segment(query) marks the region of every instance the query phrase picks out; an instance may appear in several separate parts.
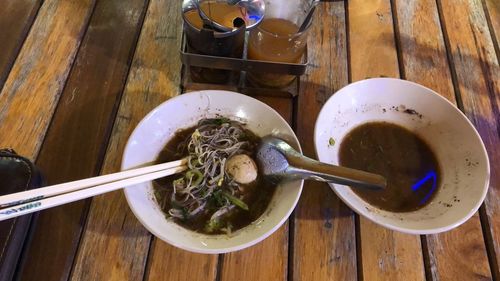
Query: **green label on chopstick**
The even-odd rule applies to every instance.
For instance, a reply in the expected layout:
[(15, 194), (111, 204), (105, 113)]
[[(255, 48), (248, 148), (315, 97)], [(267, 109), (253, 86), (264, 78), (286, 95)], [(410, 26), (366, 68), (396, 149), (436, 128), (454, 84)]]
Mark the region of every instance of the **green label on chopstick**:
[(4, 208), (8, 207), (22, 204), (38, 200), (42, 199), (45, 197), (42, 195), (34, 197), (28, 199), (20, 200), (4, 204), (0, 204), (0, 208)]
[(34, 203), (30, 203), (17, 208), (13, 208), (3, 211), (0, 212), (1, 215), (8, 215), (14, 213), (20, 212), (22, 211), (31, 209), (36, 208), (41, 206), (43, 204), (40, 202), (32, 202)]

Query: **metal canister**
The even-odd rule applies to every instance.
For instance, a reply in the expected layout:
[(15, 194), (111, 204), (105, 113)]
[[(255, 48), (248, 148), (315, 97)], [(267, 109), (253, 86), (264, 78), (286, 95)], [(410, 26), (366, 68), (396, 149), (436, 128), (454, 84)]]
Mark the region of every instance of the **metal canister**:
[[(234, 22), (234, 28), (229, 31), (224, 31), (216, 29), (210, 22), (205, 21), (202, 28), (197, 27), (187, 19), (186, 14), (190, 12), (198, 12), (198, 7), (190, 0), (183, 0), (182, 13), (184, 24), (184, 30), (186, 37), (188, 52), (205, 55), (227, 57), (241, 58), (243, 54), (245, 31), (245, 21), (236, 19)], [(191, 79), (195, 82), (214, 83), (223, 83), (227, 82), (231, 75), (239, 75), (239, 72), (218, 69), (190, 66)]]

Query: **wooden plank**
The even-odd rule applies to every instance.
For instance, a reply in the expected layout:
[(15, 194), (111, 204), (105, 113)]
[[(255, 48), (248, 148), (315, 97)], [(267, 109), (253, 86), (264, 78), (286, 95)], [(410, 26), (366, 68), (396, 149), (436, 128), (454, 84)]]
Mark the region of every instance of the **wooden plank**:
[[(481, 224), (477, 213), (467, 222), (458, 228), (442, 234), (436, 235), (428, 235), (427, 240), (430, 263), (430, 267), (429, 272), (433, 280), (492, 280), (489, 264), (481, 229)], [(471, 264), (469, 260), (475, 260)]]
[[(309, 181), (305, 185), (301, 198), (295, 212), (295, 220), (293, 232), (293, 268), (291, 280), (358, 280), (356, 266), (356, 246), (354, 214), (334, 193), (327, 184)], [(302, 145), (303, 151), (307, 156), (314, 157), (314, 124), (321, 107), (332, 94), (348, 83), (348, 69), (345, 3), (341, 1), (335, 2), (323, 2), (318, 6), (316, 18), (309, 37), (308, 46), (310, 68), (301, 79), (297, 110), (297, 133)]]
[[(494, 279), (500, 278), (498, 261), (500, 260), (500, 203), (500, 146), (500, 71), (491, 36), (483, 9), (479, 0), (463, 0), (457, 1), (441, 0), (440, 4), (442, 21), (446, 31), (446, 38), (448, 42), (454, 73), (464, 112), (477, 128), (486, 146), (490, 159), (491, 170), (490, 187), (485, 203), (486, 207), (481, 214), (489, 254), (491, 271)], [(485, 272), (484, 276), (491, 276)]]
[[(268, 238), (254, 246), (240, 251), (227, 254), (223, 257), (221, 277), (220, 280), (234, 281), (241, 280), (251, 280), (256, 281), (261, 280), (265, 281), (270, 280), (287, 280), (288, 258), (288, 222), (287, 222)], [(287, 98), (265, 97), (257, 97), (258, 99), (272, 107), (286, 120), (291, 124), (293, 107), (292, 100)]]
[[(416, 82), (435, 90), (450, 101), (455, 103), (455, 93), (446, 54), (446, 49), (440, 23), (438, 10), (435, 0), (423, 0), (413, 1), (395, 0), (395, 6), (398, 20), (397, 24), (399, 32), (399, 42), (406, 79)], [(489, 268), (479, 216), (475, 215), (467, 222), (458, 228), (438, 235), (430, 235), (426, 237), (428, 254), (430, 267), (427, 271), (433, 280), (474, 280), (481, 276), (488, 277)], [(468, 260), (474, 260), (473, 264)], [(464, 256), (469, 257), (464, 260)]]
[(490, 25), (490, 30), (497, 55), (497, 60), (500, 55), (500, 45), (499, 47), (500, 41), (500, 1), (494, 0), (483, 0), (484, 4), (483, 4), (486, 10), (486, 16), (489, 21)]
[(41, 0), (6, 0), (2, 2), (2, 9), (0, 9), (0, 42), (2, 42), (2, 52), (0, 52), (0, 89), (1, 89), (16, 57), (26, 37), (29, 30), (33, 23), (35, 17), (41, 4)]
[(348, 2), (349, 34), (350, 61), (349, 62), (351, 78), (352, 82), (366, 78), (379, 77), (399, 77), (398, 61), (395, 46), (393, 24), (390, 4), (389, 0), (378, 0), (369, 2), (356, 0)]
[[(133, 61), (131, 69), (107, 150), (102, 173), (105, 174), (118, 171), (120, 167), (120, 161), (125, 144), (129, 136), (136, 125), (146, 114), (156, 106), (167, 99), (179, 94), (179, 89), (181, 69), (180, 60), (176, 59), (180, 48), (181, 30), (180, 1), (156, 0), (150, 2)], [(96, 197), (92, 201), (87, 223), (70, 280), (142, 280), (144, 276), (146, 261), (150, 244), (151, 236), (133, 215), (127, 204), (122, 191), (119, 191)], [(171, 268), (182, 267), (185, 273), (192, 272), (190, 263), (179, 264), (173, 258)], [(113, 261), (109, 262), (111, 256)]]
[[(368, 2), (360, 0), (349, 1), (349, 41), (351, 60), (351, 73), (353, 81), (369, 77), (387, 76), (392, 77), (399, 77), (397, 54), (395, 44), (391, 6), (389, 0), (381, 0)], [(415, 235), (409, 235), (389, 230), (375, 224), (360, 216), (359, 229), (360, 233), (361, 249), (361, 266), (360, 273), (368, 280), (424, 280), (425, 277), (420, 237)]]
[(155, 281), (158, 280), (167, 280), (171, 281), (180, 280), (186, 280), (186, 275), (188, 272), (190, 281), (205, 281), (216, 280), (218, 258), (217, 260), (218, 255), (209, 255), (193, 253), (176, 248), (156, 238), (152, 238), (154, 239), (149, 256), (148, 263), (147, 280)]
[(434, 90), (455, 104), (455, 95), (449, 66), (447, 61), (446, 50), (440, 23), (436, 2), (433, 0), (419, 0), (410, 2), (401, 0), (395, 0), (394, 4), (397, 15), (397, 25), (399, 32), (399, 44), (401, 48), (403, 70), (405, 74), (404, 78), (421, 84)]
[[(115, 105), (120, 98), (137, 40), (146, 6), (143, 0), (115, 0), (98, 2), (60, 100), (38, 158), (37, 164), (43, 171), (48, 183), (54, 184), (94, 176), (100, 168), (103, 151), (106, 147), (110, 129), (116, 114)], [(47, 210), (40, 213), (24, 268), (19, 275), (21, 280), (67, 280), (79, 241), (88, 202), (80, 201), (74, 203)], [(115, 9), (119, 5), (121, 9)]]
[(47, 0), (40, 9), (31, 31), (24, 44), (0, 95), (0, 132), (9, 132), (0, 134), (0, 146), (13, 148), (21, 154), (33, 159), (37, 154), (57, 103), (87, 24), (94, 4), (93, 0), (77, 0), (71, 1)]
[(269, 237), (252, 247), (236, 252), (223, 255), (222, 264), (221, 280), (239, 281), (240, 280), (287, 280), (288, 258), (288, 222), (287, 222)]

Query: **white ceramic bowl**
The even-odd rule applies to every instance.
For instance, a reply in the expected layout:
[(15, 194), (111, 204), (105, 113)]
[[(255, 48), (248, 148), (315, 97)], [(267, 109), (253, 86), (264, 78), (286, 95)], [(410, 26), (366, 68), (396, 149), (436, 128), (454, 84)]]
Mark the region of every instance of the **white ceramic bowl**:
[[(247, 96), (232, 92), (224, 91), (201, 91), (184, 94), (166, 101), (151, 112), (140, 122), (130, 137), (126, 146), (122, 161), (122, 170), (133, 168), (155, 161), (159, 153), (165, 145), (173, 136), (177, 130), (195, 125), (200, 119), (219, 115), (246, 122), (249, 129), (260, 136), (272, 134), (282, 137), (292, 144), (295, 148), (300, 150), (299, 142), (287, 122), (272, 108), (257, 100)], [(280, 184), (277, 188), (268, 208), (261, 217), (250, 225), (233, 233), (230, 237), (226, 235), (207, 235), (194, 232), (181, 227), (173, 222), (166, 219), (153, 197), (151, 182), (140, 184), (126, 188), (124, 192), (129, 205), (136, 217), (149, 231), (162, 240), (180, 248), (194, 252), (214, 254), (239, 250), (255, 244), (269, 236), (285, 222), (297, 203), (302, 189), (303, 181), (294, 181)]]
[[(476, 212), (485, 198), (489, 184), (490, 172), (488, 157), (482, 140), (470, 121), (451, 103), (433, 91), (418, 84), (398, 79), (378, 78), (365, 80), (348, 85), (334, 94), (322, 108), (315, 126), (315, 146), (319, 160), (327, 163), (338, 164), (339, 147), (345, 135), (360, 124), (373, 121), (386, 121), (401, 125), (411, 130), (424, 139), (431, 147), (440, 162), (442, 177), (441, 185), (433, 200), (425, 207), (414, 212), (402, 213), (387, 212), (369, 204), (359, 197), (346, 186), (331, 184), (332, 189), (353, 210), (378, 224), (391, 229), (412, 234), (426, 234), (437, 233), (449, 230), (463, 223)], [(410, 114), (403, 112), (407, 109), (414, 109), (418, 114)], [(329, 138), (333, 138), (336, 142), (333, 146), (329, 146)]]

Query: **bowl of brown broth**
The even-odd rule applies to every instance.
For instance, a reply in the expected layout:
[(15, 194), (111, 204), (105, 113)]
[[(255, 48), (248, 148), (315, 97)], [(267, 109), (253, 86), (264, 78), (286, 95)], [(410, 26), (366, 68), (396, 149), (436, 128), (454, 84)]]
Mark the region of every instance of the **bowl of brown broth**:
[(451, 103), (433, 91), (418, 84), (398, 79), (376, 78), (353, 83), (340, 90), (329, 99), (320, 112), (315, 126), (315, 145), (317, 154), (320, 161), (381, 174), (387, 178), (387, 188), (382, 191), (363, 190), (335, 184), (331, 184), (332, 189), (346, 204), (359, 214), (385, 227), (403, 232), (414, 234), (426, 234), (437, 233), (449, 230), (463, 223), (476, 212), (485, 198), (489, 183), (490, 171), (488, 156), (481, 138), (469, 120)]
[[(254, 157), (256, 146), (262, 136), (273, 135), (284, 139), (300, 152), (300, 145), (293, 131), (285, 120), (272, 108), (256, 99), (235, 92), (208, 90), (187, 93), (170, 99), (152, 110), (137, 126), (131, 135), (125, 148), (122, 161), (122, 170), (189, 157), (188, 170), (165, 178), (128, 187), (124, 190), (125, 196), (132, 211), (139, 221), (158, 238), (179, 248), (194, 252), (209, 254), (225, 253), (240, 250), (258, 243), (276, 231), (288, 218), (298, 201), (303, 185), (303, 180), (275, 181), (271, 182), (264, 178), (257, 169), (255, 178), (238, 180), (235, 176), (228, 176), (232, 169), (221, 168), (230, 163), (234, 156)], [(246, 159), (242, 164), (233, 166), (239, 170), (245, 167)]]

